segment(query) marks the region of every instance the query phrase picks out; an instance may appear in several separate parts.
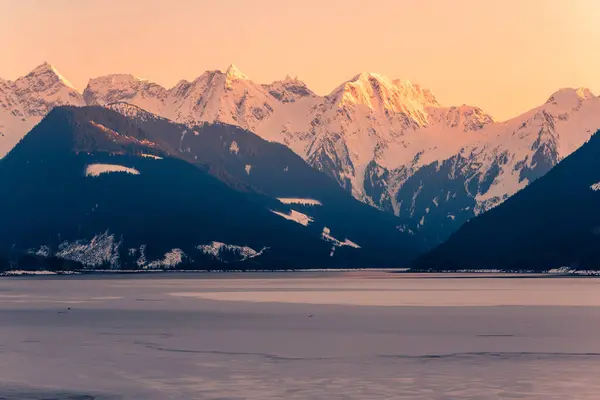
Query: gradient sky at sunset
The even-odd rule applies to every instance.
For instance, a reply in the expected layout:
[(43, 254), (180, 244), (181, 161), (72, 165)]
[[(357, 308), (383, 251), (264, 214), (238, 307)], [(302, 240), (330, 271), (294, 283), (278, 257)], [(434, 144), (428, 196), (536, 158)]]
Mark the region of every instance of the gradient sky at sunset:
[(46, 60), (82, 91), (89, 78), (116, 72), (129, 72), (169, 87), (181, 79), (193, 79), (208, 69), (224, 69), (232, 62), (256, 82), (265, 83), (282, 78), (288, 73), (298, 76), (319, 94), (326, 94), (343, 81), (362, 71), (378, 72), (389, 77), (407, 79), (431, 89), (441, 103), (448, 105), (473, 104), (481, 107), (498, 119), (504, 119), (543, 103), (550, 94), (560, 87), (586, 86), (600, 93), (600, 0), (590, 0), (301, 0), (0, 0), (0, 77), (13, 80)]

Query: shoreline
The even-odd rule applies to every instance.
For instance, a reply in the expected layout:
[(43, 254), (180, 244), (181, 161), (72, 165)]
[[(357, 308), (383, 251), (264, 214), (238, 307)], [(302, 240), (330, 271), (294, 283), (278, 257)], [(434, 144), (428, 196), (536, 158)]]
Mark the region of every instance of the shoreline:
[(305, 268), (307, 269), (256, 269), (244, 270), (240, 269), (222, 270), (180, 270), (176, 269), (152, 270), (91, 270), (69, 271), (56, 271), (40, 270), (36, 271), (20, 270), (7, 271), (0, 273), (0, 277), (30, 277), (75, 276), (108, 275), (108, 276), (131, 275), (180, 274), (217, 274), (288, 273), (324, 273), (373, 272), (386, 272), (392, 274), (419, 275), (445, 275), (449, 277), (507, 277), (511, 276), (520, 277), (527, 275), (531, 277), (589, 277), (600, 276), (600, 270), (577, 270), (564, 268), (552, 269), (545, 271), (523, 270), (472, 269), (458, 270), (422, 271), (412, 270), (408, 268), (357, 268), (335, 269)]

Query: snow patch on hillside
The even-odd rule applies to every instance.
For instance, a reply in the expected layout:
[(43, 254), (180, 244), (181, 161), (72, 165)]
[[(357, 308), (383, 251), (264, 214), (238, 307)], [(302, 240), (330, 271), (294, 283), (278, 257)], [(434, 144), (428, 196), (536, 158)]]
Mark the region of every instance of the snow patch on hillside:
[[(171, 268), (176, 266), (182, 263), (185, 256), (185, 253), (181, 249), (175, 248), (168, 252), (164, 255), (163, 259), (150, 262), (147, 266), (149, 268)], [(145, 259), (144, 253), (142, 253), (144, 256)], [(138, 264), (139, 266), (139, 259)]]
[(237, 155), (238, 154), (240, 149), (238, 144), (236, 141), (232, 141), (229, 148), (230, 153), (233, 154)]
[(49, 247), (45, 245), (41, 245), (38, 249), (30, 249), (26, 252), (29, 254), (34, 255), (41, 257), (48, 257), (51, 255), (51, 251)]
[(314, 219), (305, 214), (298, 212), (294, 210), (290, 210), (290, 214), (285, 214), (285, 213), (272, 210), (270, 211), (277, 215), (278, 215), (288, 220), (290, 220), (305, 226), (306, 226), (310, 225), (308, 224), (314, 221)]
[(207, 245), (200, 245), (196, 247), (199, 250), (204, 254), (212, 257), (224, 263), (233, 262), (241, 262), (261, 256), (269, 248), (263, 247), (259, 252), (247, 246), (240, 246), (227, 244), (220, 242), (214, 241)]
[(91, 164), (86, 167), (85, 173), (85, 177), (86, 176), (96, 177), (102, 174), (107, 173), (122, 172), (134, 175), (139, 175), (140, 173), (137, 169), (131, 168), (119, 165), (111, 164)]
[(361, 248), (359, 245), (352, 241), (346, 238), (344, 241), (341, 241), (332, 236), (330, 228), (326, 227), (324, 227), (322, 233), (322, 239), (331, 243), (336, 247), (341, 247), (346, 246), (359, 249), (360, 248)]
[(147, 264), (147, 260), (145, 252), (146, 247), (145, 243), (144, 245), (141, 245), (139, 249), (139, 257), (136, 263), (138, 266), (139, 267), (145, 267)]
[(55, 255), (59, 258), (79, 262), (86, 266), (95, 267), (107, 264), (113, 267), (117, 267), (119, 259), (119, 248), (121, 245), (121, 241), (117, 241), (114, 236), (108, 232), (94, 236), (90, 241), (86, 240), (78, 240), (71, 242), (65, 241), (59, 245), (58, 251)]
[(141, 154), (141, 156), (145, 158), (149, 158), (157, 160), (160, 160), (164, 158), (155, 155), (149, 154), (143, 154), (145, 153)]
[(320, 206), (323, 204), (318, 200), (307, 198), (278, 198), (279, 201), (284, 204), (298, 204), (306, 206)]

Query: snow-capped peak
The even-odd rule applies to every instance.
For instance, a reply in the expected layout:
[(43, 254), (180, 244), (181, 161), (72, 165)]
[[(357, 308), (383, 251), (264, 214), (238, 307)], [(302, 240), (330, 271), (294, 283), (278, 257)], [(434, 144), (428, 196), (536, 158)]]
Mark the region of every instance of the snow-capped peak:
[(248, 80), (249, 78), (238, 69), (234, 64), (230, 64), (225, 73), (226, 76), (228, 81), (237, 80)]
[(70, 88), (76, 91), (78, 91), (76, 87), (69, 81), (53, 66), (47, 62), (45, 62), (35, 68), (28, 74), (23, 78), (41, 77), (45, 75), (54, 75), (61, 83)]
[(354, 82), (362, 80), (367, 81), (370, 79), (385, 80), (389, 79), (388, 78), (384, 76), (377, 73), (371, 72), (365, 71), (367, 72), (362, 72), (358, 74), (351, 79), (350, 78), (350, 82)]
[(69, 81), (64, 78), (53, 66), (46, 62), (34, 69), (26, 75), (21, 77), (14, 81), (6, 81), (0, 80), (0, 125), (0, 158), (4, 156), (18, 141), (54, 107), (64, 105), (72, 105), (81, 106), (85, 104), (82, 96)]
[(297, 76), (293, 76), (288, 73), (285, 77), (283, 81), (284, 82), (291, 82), (296, 83), (301, 82)]
[(131, 74), (111, 74), (100, 77), (91, 79), (83, 93), (83, 97), (88, 105), (100, 105), (123, 101), (135, 103), (145, 109), (149, 106), (147, 102), (153, 103), (154, 105), (166, 97), (166, 89), (155, 83), (150, 81), (141, 79)]
[(302, 98), (309, 97), (314, 97), (315, 95), (307, 86), (304, 82), (295, 77), (288, 75), (283, 80), (277, 81), (267, 85), (262, 85), (274, 98), (283, 103), (292, 103)]
[(409, 103), (422, 107), (427, 106), (439, 106), (438, 102), (430, 91), (422, 88), (418, 85), (413, 85), (409, 80), (392, 80), (380, 74), (369, 72), (363, 72), (350, 79), (334, 90), (328, 97), (338, 98), (342, 103), (349, 102), (374, 106), (373, 102), (377, 96), (384, 108), (397, 112), (402, 110), (397, 107), (400, 103), (404, 104)]
[(583, 101), (592, 99), (596, 97), (589, 88), (578, 87), (580, 88), (564, 88), (560, 89), (554, 93), (550, 96), (546, 103), (551, 104), (565, 106), (577, 106)]
[(131, 74), (110, 74), (104, 76), (92, 79), (91, 78), (89, 82), (92, 84), (105, 84), (116, 85), (133, 82), (142, 81), (146, 81), (148, 80), (138, 78)]
[(12, 85), (15, 94), (21, 100), (21, 104), (24, 111), (27, 115), (42, 117), (46, 115), (53, 107), (63, 105), (73, 105), (80, 106), (85, 104), (82, 95), (63, 77), (58, 72), (54, 67), (46, 62), (39, 66), (23, 77), (17, 79)]
[(421, 127), (427, 125), (428, 119), (426, 108), (432, 106), (440, 106), (431, 92), (407, 81), (399, 80), (392, 80), (380, 74), (369, 72), (364, 72), (347, 81), (334, 90), (328, 97), (331, 102), (342, 108), (347, 106), (352, 107), (359, 105), (366, 106), (370, 109), (387, 117), (399, 114), (404, 115)]

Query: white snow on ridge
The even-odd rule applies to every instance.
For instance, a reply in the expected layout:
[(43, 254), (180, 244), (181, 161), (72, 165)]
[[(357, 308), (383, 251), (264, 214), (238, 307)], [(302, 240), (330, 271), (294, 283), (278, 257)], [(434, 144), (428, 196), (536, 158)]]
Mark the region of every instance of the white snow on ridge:
[(234, 257), (234, 261), (241, 262), (261, 256), (268, 248), (265, 247), (259, 251), (257, 251), (247, 246), (240, 246), (227, 244), (214, 241), (207, 245), (200, 245), (196, 247), (199, 250), (204, 254), (209, 255), (222, 262), (227, 263), (230, 261), (223, 259), (228, 254)]
[(272, 210), (270, 210), (271, 212), (284, 218), (293, 221), (302, 225), (307, 226), (312, 222), (314, 221), (314, 219), (305, 214), (298, 212), (294, 210), (290, 210), (290, 213), (288, 214)]
[(122, 172), (134, 175), (139, 175), (140, 173), (137, 169), (131, 168), (119, 165), (111, 164), (91, 164), (86, 167), (85, 176), (97, 177), (98, 176), (105, 173)]
[(320, 206), (323, 204), (318, 200), (307, 198), (277, 198), (281, 203), (286, 204), (298, 204), (308, 206)]
[(596, 183), (590, 186), (590, 188), (594, 191), (599, 191), (600, 189), (600, 182)]

